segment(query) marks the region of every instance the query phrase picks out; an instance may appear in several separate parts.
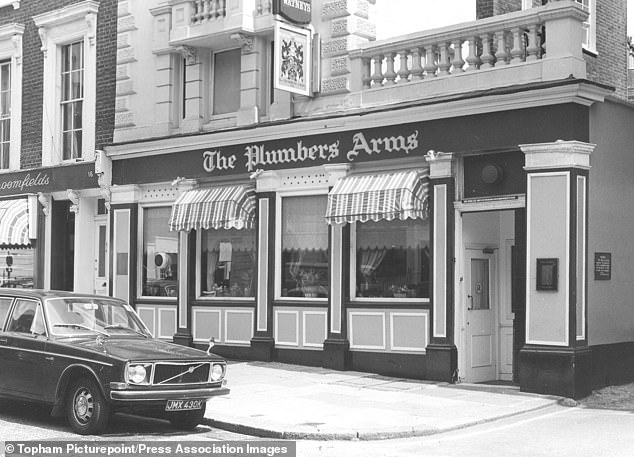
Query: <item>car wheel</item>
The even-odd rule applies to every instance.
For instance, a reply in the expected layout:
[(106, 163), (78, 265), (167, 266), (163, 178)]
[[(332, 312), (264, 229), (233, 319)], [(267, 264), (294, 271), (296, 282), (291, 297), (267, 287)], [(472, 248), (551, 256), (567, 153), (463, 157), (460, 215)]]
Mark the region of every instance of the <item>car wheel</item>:
[(66, 404), (67, 417), (73, 431), (81, 435), (98, 434), (106, 428), (110, 413), (110, 409), (96, 383), (91, 378), (81, 378), (72, 382), (69, 389)]
[(205, 413), (206, 409), (206, 405), (204, 402), (200, 410), (188, 411), (180, 411), (172, 412), (168, 414), (168, 418), (172, 425), (176, 428), (183, 430), (191, 430), (195, 429), (197, 425), (201, 423)]

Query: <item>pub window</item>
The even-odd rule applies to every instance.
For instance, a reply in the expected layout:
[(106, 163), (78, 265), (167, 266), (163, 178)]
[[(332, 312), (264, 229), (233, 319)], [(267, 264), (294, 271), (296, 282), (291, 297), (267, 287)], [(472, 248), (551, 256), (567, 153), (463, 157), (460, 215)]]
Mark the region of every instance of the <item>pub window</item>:
[(0, 62), (0, 169), (8, 169), (10, 166), (10, 138), (11, 108), (11, 65), (9, 61)]
[(196, 244), (200, 245), (200, 292), (203, 298), (224, 297), (238, 298), (243, 297), (254, 297), (255, 291), (255, 284), (257, 276), (255, 272), (256, 250), (255, 241), (255, 229), (219, 229), (201, 230), (200, 241)]
[(84, 96), (84, 70), (83, 41), (62, 46), (61, 78), (61, 109), (62, 131), (62, 152), (63, 160), (77, 159), (82, 157), (82, 115)]
[(281, 222), (280, 297), (312, 298), (327, 298), (329, 293), (329, 277), (328, 264), (329, 258), (328, 235), (328, 227), (324, 219), (328, 196), (322, 195), (282, 197)]
[(233, 113), (237, 112), (240, 106), (240, 90), (241, 68), (241, 51), (239, 48), (221, 52), (218, 52), (213, 55), (213, 98), (212, 103), (214, 115)]
[(402, 220), (357, 222), (351, 227), (352, 239), (351, 248), (352, 283), (351, 297), (368, 298), (411, 299), (430, 298), (430, 241), (428, 220), (414, 219)]
[(171, 207), (151, 207), (143, 209), (142, 228), (142, 260), (141, 287), (143, 296), (162, 297), (176, 297), (177, 293), (178, 241), (178, 232), (170, 232), (168, 223), (171, 212)]

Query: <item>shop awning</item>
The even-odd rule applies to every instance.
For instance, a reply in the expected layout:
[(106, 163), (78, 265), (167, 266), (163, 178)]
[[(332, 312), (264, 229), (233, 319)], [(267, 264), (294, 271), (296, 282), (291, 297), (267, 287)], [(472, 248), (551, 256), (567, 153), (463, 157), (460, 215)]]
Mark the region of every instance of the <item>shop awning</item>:
[(183, 230), (188, 231), (192, 229), (234, 229), (253, 228), (255, 216), (255, 191), (251, 186), (238, 185), (236, 186), (215, 187), (195, 189), (184, 192), (174, 203), (169, 223), (170, 230), (175, 231)]
[(29, 224), (28, 203), (26, 198), (7, 200), (0, 200), (0, 245), (15, 246), (30, 245), (29, 232)]
[(429, 212), (428, 201), (429, 174), (427, 168), (421, 170), (368, 175), (351, 176), (339, 179), (329, 194), (326, 219), (329, 224), (336, 224), (385, 220), (426, 218)]

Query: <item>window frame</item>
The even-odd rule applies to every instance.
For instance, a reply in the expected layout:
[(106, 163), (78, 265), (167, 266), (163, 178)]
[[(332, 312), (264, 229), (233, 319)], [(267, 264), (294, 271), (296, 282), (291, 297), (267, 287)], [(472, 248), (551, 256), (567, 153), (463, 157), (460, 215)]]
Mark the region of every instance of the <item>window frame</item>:
[[(219, 297), (209, 296), (203, 296), (201, 290), (202, 292), (201, 272), (202, 274), (202, 237), (204, 229), (200, 229), (196, 230), (196, 265), (195, 294), (196, 300), (214, 302), (220, 301), (255, 302), (257, 294), (257, 230), (255, 226), (252, 230), (253, 234), (254, 248), (254, 252), (256, 256), (256, 260), (253, 266), (254, 273), (256, 277), (256, 287), (253, 292), (253, 296), (243, 297), (231, 297), (223, 296)], [(215, 229), (207, 229), (211, 231)]]
[[(158, 208), (172, 208), (172, 203), (158, 202), (156, 203), (147, 203), (139, 205), (137, 231), (137, 271), (136, 269), (137, 276), (134, 294), (135, 300), (149, 300), (168, 303), (175, 303), (178, 299), (180, 286), (177, 273), (176, 285), (177, 289), (176, 296), (159, 296), (143, 295), (143, 261), (144, 239), (144, 215), (146, 210)], [(179, 241), (179, 233), (176, 231), (177, 243), (177, 248)], [(168, 227), (168, 220), (165, 220), (165, 226)], [(177, 252), (180, 258), (181, 253)]]
[[(274, 301), (285, 302), (296, 302), (298, 301), (316, 303), (327, 303), (330, 299), (330, 295), (332, 292), (332, 285), (330, 280), (331, 268), (330, 262), (332, 254), (331, 249), (331, 238), (328, 234), (328, 255), (329, 261), (328, 276), (328, 287), (329, 297), (285, 297), (281, 295), (282, 255), (282, 208), (283, 198), (290, 197), (298, 197), (321, 196), (327, 199), (328, 195), (328, 188), (318, 188), (315, 189), (279, 191), (276, 193), (275, 230), (275, 262)], [(328, 233), (331, 231), (324, 218), (324, 225)]]
[[(357, 222), (348, 224), (350, 225), (350, 249), (349, 254), (350, 258), (349, 283), (350, 287), (349, 292), (350, 302), (363, 303), (383, 303), (387, 302), (410, 303), (423, 303), (427, 304), (431, 303), (431, 297), (413, 297), (409, 298), (385, 297), (357, 297), (356, 292), (357, 280), (356, 282), (357, 256)], [(429, 229), (429, 236), (430, 250), (431, 248), (431, 227), (428, 223)], [(430, 264), (430, 271), (433, 266), (434, 265)]]
[[(83, 139), (84, 129), (83, 116), (85, 81), (85, 49), (83, 40), (79, 40), (72, 42), (60, 45), (60, 56), (59, 77), (60, 95), (59, 99), (60, 111), (60, 145), (62, 160), (63, 162), (83, 159)], [(81, 132), (82, 136), (82, 140), (79, 146), (79, 154), (75, 156), (74, 146), (74, 142), (71, 142), (71, 146), (70, 157), (66, 157), (66, 151), (64, 148), (64, 136), (67, 132), (73, 135), (77, 132)], [(81, 97), (74, 98), (72, 94), (72, 75), (77, 72), (81, 72)], [(80, 45), (81, 51), (80, 55), (81, 59), (80, 68), (76, 69), (72, 69), (72, 48), (76, 45)], [(76, 128), (75, 119), (75, 111), (74, 104), (81, 101), (81, 128)], [(65, 131), (65, 117), (67, 114), (66, 109), (71, 109), (71, 127)], [(65, 79), (70, 76), (70, 87), (66, 88), (69, 93), (68, 99), (64, 97)], [(64, 56), (66, 48), (68, 50), (67, 54), (69, 67), (68, 70), (64, 70)]]
[(584, 34), (582, 44), (584, 50), (593, 54), (598, 54), (596, 48), (596, 0), (575, 0), (575, 2), (581, 5), (583, 9), (589, 13), (588, 20), (583, 22), (583, 26)]
[[(97, 15), (100, 3), (94, 0), (86, 0), (34, 16), (33, 19), (38, 30), (42, 45), (41, 49), (44, 56), (43, 84), (42, 153), (42, 166), (48, 166), (79, 161), (92, 161), (95, 157), (96, 126), (97, 44)], [(84, 42), (83, 56), (84, 60), (84, 99), (82, 107), (82, 158), (64, 160), (61, 141), (62, 123), (60, 106), (61, 94), (59, 75), (61, 75), (61, 47), (80, 40)]]
[(20, 169), (20, 163), (22, 140), (22, 72), (23, 41), (24, 25), (15, 23), (0, 26), (0, 61), (10, 61), (10, 79), (11, 83), (10, 92), (10, 129), (9, 164), (8, 168), (0, 168), (0, 173), (18, 170)]
[(216, 81), (216, 63), (215, 59), (217, 54), (233, 51), (238, 51), (240, 63), (240, 74), (242, 70), (242, 48), (238, 47), (231, 47), (223, 49), (212, 50), (210, 54), (210, 59), (208, 67), (209, 69), (209, 85), (208, 83), (209, 91), (209, 106), (208, 110), (209, 114), (209, 120), (211, 121), (236, 117), (241, 105), (241, 82), (239, 77), (240, 84), (238, 88), (238, 105), (236, 111), (233, 111), (225, 113), (215, 113), (215, 97), (214, 97)]
[[(0, 111), (0, 170), (7, 170), (11, 169), (11, 129), (12, 107), (12, 69), (11, 60), (7, 59), (0, 59), (0, 101), (2, 94), (2, 77), (3, 73), (2, 70), (5, 66), (9, 69), (6, 73), (9, 81), (7, 90), (8, 100), (8, 111), (4, 118), (1, 109)], [(3, 129), (2, 124), (6, 122), (9, 129), (9, 136), (7, 141), (3, 141)], [(6, 143), (8, 146), (6, 159), (3, 153), (3, 148)], [(6, 168), (4, 165), (5, 159), (7, 163)]]

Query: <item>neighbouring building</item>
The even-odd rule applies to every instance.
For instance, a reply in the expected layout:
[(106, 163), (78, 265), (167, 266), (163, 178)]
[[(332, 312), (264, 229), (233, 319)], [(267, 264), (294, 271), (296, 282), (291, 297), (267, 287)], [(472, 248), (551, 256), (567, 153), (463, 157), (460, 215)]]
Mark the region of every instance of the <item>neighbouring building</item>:
[[(522, 390), (581, 397), (595, 386), (634, 378), (633, 246), (628, 242), (634, 211), (631, 189), (634, 109), (627, 102), (626, 1), (479, 1), (477, 21), (375, 42), (374, 0), (272, 2), (268, 0), (120, 0), (118, 4), (115, 139), (98, 162), (109, 196), (109, 293), (131, 301), (155, 336), (202, 348), (214, 336), (217, 351), (228, 357), (280, 361), (443, 381), (515, 381)], [(273, 81), (285, 83), (308, 96), (279, 89)], [(312, 84), (304, 78), (311, 70), (317, 75)]]
[(52, 0), (0, 0), (0, 285), (12, 287), (34, 287), (106, 293), (107, 202), (95, 168), (96, 151), (113, 140), (116, 57), (116, 0), (86, 1)]

